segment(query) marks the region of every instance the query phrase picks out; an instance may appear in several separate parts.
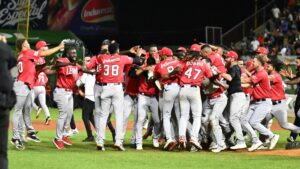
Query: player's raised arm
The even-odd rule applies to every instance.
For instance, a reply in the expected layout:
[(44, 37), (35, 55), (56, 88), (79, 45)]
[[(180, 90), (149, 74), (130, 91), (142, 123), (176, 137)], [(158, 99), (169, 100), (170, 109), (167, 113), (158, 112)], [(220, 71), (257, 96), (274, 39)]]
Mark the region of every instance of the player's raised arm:
[(64, 43), (62, 42), (56, 47), (52, 48), (45, 51), (41, 51), (40, 54), (41, 57), (44, 57), (49, 56), (55, 53), (61, 49), (64, 49)]

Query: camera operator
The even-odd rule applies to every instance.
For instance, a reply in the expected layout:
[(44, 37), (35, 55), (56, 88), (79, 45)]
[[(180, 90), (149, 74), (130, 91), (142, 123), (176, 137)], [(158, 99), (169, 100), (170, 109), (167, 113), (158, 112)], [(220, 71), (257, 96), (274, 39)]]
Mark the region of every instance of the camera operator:
[(6, 83), (0, 83), (0, 137), (0, 168), (3, 169), (8, 169), (7, 150), (8, 131), (9, 119), (9, 111), (14, 105), (16, 101), (16, 97), (14, 91), (12, 90), (13, 84), (13, 80), (9, 70), (15, 66), (16, 66), (17, 61), (12, 52), (10, 48), (6, 43), (6, 39), (4, 36), (0, 35), (0, 51), (1, 55), (0, 60), (0, 81)]

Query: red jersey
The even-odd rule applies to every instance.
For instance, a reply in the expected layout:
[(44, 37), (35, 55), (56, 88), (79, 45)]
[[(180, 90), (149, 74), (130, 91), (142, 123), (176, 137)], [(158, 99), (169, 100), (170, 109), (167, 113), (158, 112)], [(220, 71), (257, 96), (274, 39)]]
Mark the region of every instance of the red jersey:
[(101, 82), (101, 77), (99, 73), (101, 69), (101, 66), (98, 61), (100, 57), (104, 57), (103, 56), (108, 54), (101, 54), (96, 57), (91, 58), (90, 62), (87, 64), (86, 65), (87, 69), (90, 70), (95, 69), (96, 73), (97, 73), (96, 76), (96, 80), (97, 82)]
[(34, 86), (46, 86), (47, 82), (48, 82), (48, 78), (46, 74), (43, 72), (41, 72), (37, 74), (36, 79)]
[(254, 85), (253, 90), (253, 96), (254, 100), (258, 99), (271, 98), (271, 90), (270, 83), (268, 77), (268, 75), (265, 69), (260, 69), (262, 70), (257, 71), (252, 75), (251, 80)]
[[(74, 91), (76, 90), (76, 81), (77, 81), (79, 76), (78, 75), (78, 71), (81, 67), (79, 65), (73, 66), (74, 65), (70, 65), (68, 66), (60, 67), (57, 72), (58, 72), (57, 77), (57, 87), (62, 88), (68, 89)], [(71, 62), (67, 59), (69, 58), (60, 58), (56, 61), (63, 63), (69, 63)]]
[(210, 68), (204, 61), (197, 59), (192, 59), (194, 60), (187, 61), (184, 63), (183, 68), (180, 79), (180, 85), (189, 84), (194, 85), (201, 86), (202, 80), (204, 77), (204, 76), (208, 78), (212, 77), (212, 71), (211, 73)]
[(126, 77), (125, 86), (125, 92), (130, 95), (135, 96), (137, 96), (139, 91), (138, 92), (139, 82), (139, 77), (133, 78), (129, 77), (128, 74), (128, 73), (132, 66), (130, 65), (126, 65), (125, 68)]
[[(248, 87), (246, 88), (242, 88), (243, 92), (246, 94), (252, 95), (253, 89), (252, 87)], [(242, 67), (244, 68), (241, 68), (241, 77), (247, 79), (245, 78), (249, 78), (249, 77), (246, 72), (246, 68)]]
[(104, 54), (106, 55), (99, 56), (97, 60), (100, 65), (98, 76), (100, 77), (96, 78), (96, 81), (102, 83), (122, 83), (124, 80), (123, 76), (124, 66), (133, 63), (133, 59), (127, 56), (121, 55), (115, 54), (117, 55), (110, 55)]
[[(176, 67), (179, 67), (180, 65), (179, 61), (174, 59), (166, 59), (164, 60), (158, 64), (157, 65), (155, 68), (155, 73), (159, 76), (168, 74), (173, 71)], [(178, 76), (174, 76), (168, 79), (160, 79), (161, 84), (164, 85), (170, 83), (178, 83)]]
[(213, 53), (208, 56), (208, 57), (211, 61), (211, 65), (216, 67), (217, 68), (219, 72), (224, 73), (228, 72), (227, 71), (226, 67), (225, 66), (225, 62), (223, 58), (214, 52)]
[(285, 92), (284, 90), (282, 78), (277, 72), (273, 71), (271, 74), (270, 76), (269, 74), (271, 84), (271, 88), (272, 98), (273, 101), (277, 100), (281, 100), (285, 99)]
[(40, 52), (32, 50), (24, 50), (26, 51), (21, 51), (21, 52), (18, 58), (18, 65), (17, 63), (18, 73), (19, 73), (17, 79), (19, 81), (21, 81), (27, 84), (32, 87), (33, 86), (35, 82), (36, 69), (35, 65), (36, 66), (35, 62), (41, 57), (40, 54)]
[(146, 77), (142, 75), (141, 75), (139, 79), (139, 85), (138, 90), (140, 93), (144, 93), (145, 95), (154, 96), (157, 94), (157, 88), (154, 82), (154, 81), (147, 82), (146, 79)]

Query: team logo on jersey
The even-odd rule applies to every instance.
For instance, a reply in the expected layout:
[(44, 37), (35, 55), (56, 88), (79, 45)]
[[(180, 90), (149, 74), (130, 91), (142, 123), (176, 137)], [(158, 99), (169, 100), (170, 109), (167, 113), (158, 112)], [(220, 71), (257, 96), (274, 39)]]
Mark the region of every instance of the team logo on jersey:
[(76, 67), (67, 67), (66, 74), (66, 75), (77, 74), (78, 74), (78, 68)]
[(82, 10), (81, 13), (81, 17), (84, 22), (91, 23), (97, 23), (107, 21), (113, 21), (114, 19), (114, 10), (113, 5), (110, 0), (89, 0), (85, 5)]

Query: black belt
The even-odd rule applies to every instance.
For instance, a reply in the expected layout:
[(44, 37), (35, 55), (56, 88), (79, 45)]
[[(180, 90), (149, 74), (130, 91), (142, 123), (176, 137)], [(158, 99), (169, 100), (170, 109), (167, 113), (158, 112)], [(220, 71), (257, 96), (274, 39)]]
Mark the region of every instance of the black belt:
[(266, 101), (265, 97), (264, 99), (257, 99), (250, 102), (250, 104), (254, 104), (254, 103), (262, 101)]
[(199, 86), (195, 85), (181, 85), (181, 89), (182, 88), (186, 86), (195, 87), (195, 88)]
[(139, 94), (150, 97), (155, 97), (155, 95), (151, 95), (140, 92)]
[(96, 82), (97, 85), (101, 86), (114, 85), (120, 85), (122, 83), (104, 83)]
[(275, 100), (271, 102), (273, 103), (271, 104), (276, 105), (282, 103), (282, 101), (280, 100)]

